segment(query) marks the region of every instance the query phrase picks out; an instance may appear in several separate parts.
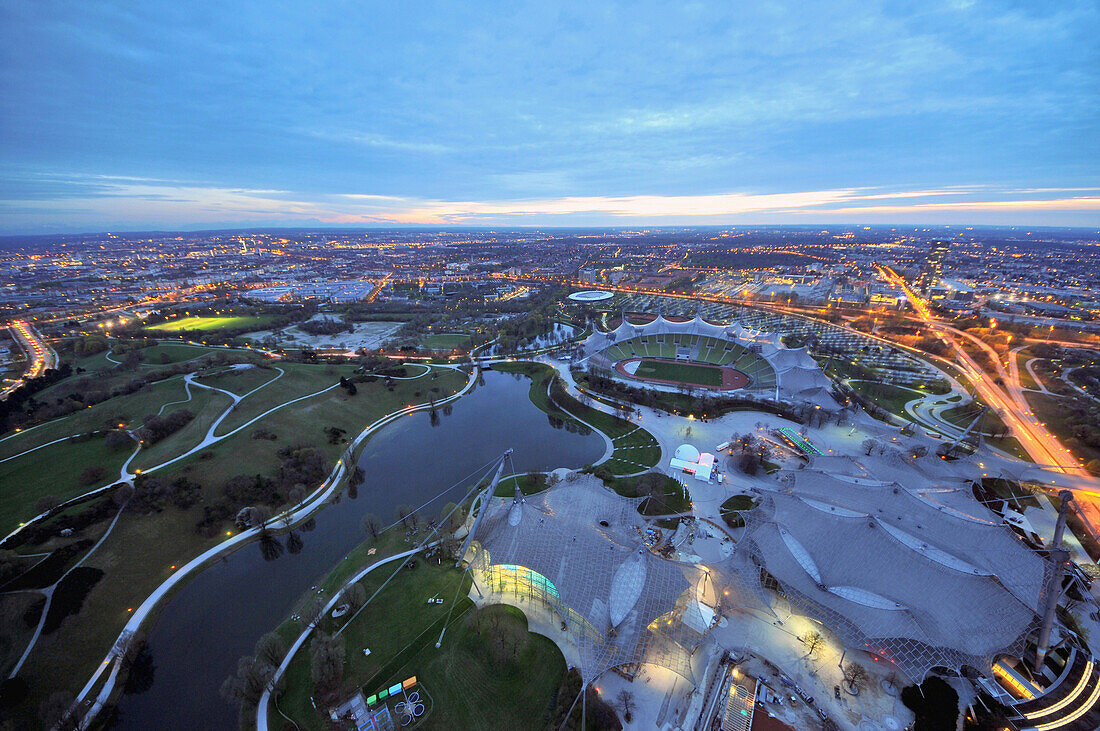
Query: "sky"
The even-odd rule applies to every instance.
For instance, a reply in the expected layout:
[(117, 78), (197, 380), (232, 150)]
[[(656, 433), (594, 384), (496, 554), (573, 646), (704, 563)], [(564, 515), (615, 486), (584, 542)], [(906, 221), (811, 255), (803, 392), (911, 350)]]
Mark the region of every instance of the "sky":
[(0, 234), (316, 225), (596, 226), (783, 223), (892, 223), (1100, 227), (1100, 4), (1093, 0), (1018, 2), (1007, 0), (667, 2), (369, 2), (6, 0), (0, 4)]

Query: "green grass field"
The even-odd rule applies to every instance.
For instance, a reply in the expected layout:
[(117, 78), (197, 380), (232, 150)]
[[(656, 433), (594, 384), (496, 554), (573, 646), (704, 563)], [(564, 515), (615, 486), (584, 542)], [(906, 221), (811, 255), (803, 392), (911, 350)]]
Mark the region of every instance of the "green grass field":
[(261, 329), (271, 323), (273, 318), (261, 316), (197, 317), (191, 316), (149, 326), (146, 329), (158, 332), (176, 333), (189, 330), (206, 332), (227, 329), (237, 330), (246, 328)]
[[(45, 697), (61, 688), (75, 693), (95, 669), (129, 616), (127, 608), (136, 607), (171, 572), (172, 566), (182, 564), (217, 541), (232, 525), (224, 525), (218, 538), (206, 539), (194, 528), (204, 509), (202, 503), (184, 511), (172, 507), (146, 516), (124, 511), (116, 528), (86, 565), (106, 571), (102, 579), (89, 593), (79, 614), (67, 618), (57, 631), (40, 639), (21, 673), (36, 693), (41, 689)], [(331, 465), (347, 445), (328, 443), (323, 429), (329, 425), (347, 430), (349, 438), (381, 415), (405, 405), (427, 401), (431, 388), (439, 388), (436, 399), (453, 394), (464, 382), (464, 374), (445, 368), (439, 376), (398, 382), (391, 393), (382, 381), (358, 384), (358, 394), (350, 397), (341, 387), (275, 411), (255, 424), (277, 435), (276, 441), (250, 438), (254, 428), (247, 429), (203, 451), (212, 457), (201, 460), (198, 454), (172, 465), (156, 475), (170, 479), (182, 473), (205, 488), (206, 499), (218, 495), (224, 480), (241, 473), (272, 473), (279, 463), (277, 451), (290, 444), (310, 441), (323, 451)], [(104, 462), (116, 476), (124, 454), (103, 453), (103, 438), (81, 443), (62, 442), (0, 466), (13, 469), (9, 475), (0, 472), (0, 484), (22, 483), (43, 472), (41, 464), (50, 464), (54, 480), (38, 480), (34, 495), (11, 489), (0, 497), (31, 506), (42, 494), (60, 492), (60, 479), (89, 462)], [(104, 421), (124, 410), (128, 421), (157, 411), (162, 403), (185, 398), (181, 376), (124, 397), (119, 397), (0, 444), (3, 452), (13, 453)], [(288, 375), (246, 400), (223, 423), (223, 429), (231, 428), (245, 417), (336, 381), (352, 367), (280, 363)], [(198, 388), (191, 403), (168, 407), (166, 411), (186, 407), (196, 414), (193, 422), (140, 455), (134, 466), (148, 466), (183, 452), (197, 441), (229, 401), (225, 396)], [(48, 550), (75, 538), (98, 539), (108, 523), (104, 521), (88, 527), (71, 539), (55, 539), (31, 550)], [(21, 704), (16, 716), (24, 720), (34, 717), (36, 701)], [(14, 507), (4, 507), (5, 516), (20, 511)], [(241, 550), (259, 550), (253, 545)]]
[(868, 380), (853, 379), (848, 382), (853, 389), (882, 408), (900, 417), (908, 419), (905, 409), (906, 404), (923, 396), (923, 392), (905, 387), (883, 382)]
[(722, 386), (722, 375), (719, 369), (680, 362), (662, 361), (653, 361), (647, 360), (640, 364), (636, 373), (639, 377), (656, 379), (691, 384), (709, 386)]
[(422, 336), (421, 343), (426, 348), (437, 350), (447, 350), (465, 346), (469, 340), (469, 336), (461, 333), (439, 333)]
[[(7, 461), (0, 464), (0, 484), (5, 486), (0, 492), (0, 517), (5, 532), (14, 528), (18, 522), (27, 520), (36, 514), (35, 503), (46, 495), (52, 496), (59, 503), (118, 479), (121, 466), (131, 451), (113, 451), (106, 448), (104, 436), (96, 436), (84, 441), (65, 441)], [(103, 468), (103, 476), (90, 482), (83, 482), (78, 478), (89, 465)]]
[[(471, 581), (451, 565), (438, 566), (418, 559), (416, 570), (404, 570), (344, 631), (346, 660), (341, 698), (362, 687), (367, 695), (414, 675), (430, 697), (430, 711), (417, 728), (507, 729), (543, 727), (546, 723), (555, 691), (565, 671), (564, 657), (548, 638), (527, 633), (527, 620), (519, 610), (506, 606), (490, 606), (477, 612), (467, 595)], [(313, 692), (307, 644), (295, 657), (288, 668), (287, 689), (277, 705), (303, 729), (326, 729), (325, 719), (308, 701)], [(394, 570), (383, 566), (362, 580), (370, 596)], [(497, 622), (497, 632), (518, 638), (514, 649), (494, 647), (489, 627)], [(449, 612), (451, 620), (440, 650), (434, 646)], [(443, 605), (427, 605), (426, 599), (438, 595), (446, 600)], [(331, 617), (322, 624), (326, 630), (336, 629)], [(361, 648), (370, 648), (371, 654), (365, 657)]]

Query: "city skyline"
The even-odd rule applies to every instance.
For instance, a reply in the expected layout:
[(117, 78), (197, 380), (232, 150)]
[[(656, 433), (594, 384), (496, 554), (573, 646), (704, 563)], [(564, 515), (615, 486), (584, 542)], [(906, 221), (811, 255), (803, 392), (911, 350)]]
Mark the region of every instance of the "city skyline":
[(48, 19), (31, 2), (4, 8), (0, 117), (8, 141), (0, 155), (0, 234), (317, 225), (552, 226), (855, 224), (1094, 226), (1100, 224), (1094, 37), (1100, 14), (1091, 3), (997, 5), (950, 2), (907, 9), (889, 4), (650, 9), (598, 3), (575, 13), (534, 5), (484, 8), (362, 8), (336, 4), (271, 14), (263, 4), (183, 9), (167, 4), (74, 6)]

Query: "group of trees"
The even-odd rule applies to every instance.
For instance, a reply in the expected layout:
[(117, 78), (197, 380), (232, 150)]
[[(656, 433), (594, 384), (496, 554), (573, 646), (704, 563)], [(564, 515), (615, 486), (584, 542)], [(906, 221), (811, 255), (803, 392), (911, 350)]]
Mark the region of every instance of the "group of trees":
[(258, 640), (252, 655), (241, 657), (238, 662), (236, 673), (226, 678), (221, 685), (220, 692), (223, 698), (239, 706), (242, 722), (251, 714), (265, 690), (280, 693), (285, 682), (282, 678), (277, 684), (274, 680), (275, 671), (286, 655), (287, 649), (282, 639), (274, 633), (267, 633)]
[(757, 474), (766, 462), (770, 461), (772, 455), (771, 448), (766, 441), (752, 433), (739, 434), (733, 433), (730, 437), (730, 462), (743, 473), (751, 476)]
[(151, 445), (167, 437), (186, 426), (194, 417), (193, 413), (185, 407), (171, 412), (164, 416), (149, 414), (143, 418), (143, 426), (137, 430), (137, 435), (144, 444)]
[(21, 385), (10, 393), (6, 399), (0, 401), (0, 423), (5, 431), (12, 429), (36, 417), (38, 412), (45, 404), (36, 400), (35, 395), (70, 376), (73, 372), (70, 364), (63, 362), (58, 369), (48, 369), (40, 377), (28, 379)]
[(277, 452), (280, 463), (273, 477), (260, 474), (243, 474), (232, 477), (222, 487), (222, 495), (204, 505), (202, 515), (196, 525), (197, 530), (211, 536), (223, 521), (234, 519), (244, 507), (274, 507), (285, 504), (296, 504), (305, 496), (306, 486), (319, 483), (327, 475), (327, 463), (325, 455), (313, 445), (301, 443), (285, 447)]
[[(582, 708), (586, 709), (584, 716), (584, 727), (596, 731), (621, 731), (622, 725), (613, 709), (591, 685), (584, 686), (580, 673), (576, 668), (570, 668), (565, 675), (556, 693), (554, 705), (547, 725), (547, 729), (565, 729), (569, 731), (578, 731), (582, 726)], [(586, 696), (582, 702), (579, 697), (583, 685)]]
[(119, 488), (120, 499), (129, 500), (128, 508), (140, 514), (160, 512), (170, 505), (180, 510), (185, 510), (200, 502), (203, 488), (183, 475), (172, 479), (149, 475), (139, 475), (135, 480), (135, 486), (131, 489), (127, 484)]
[(331, 696), (336, 690), (343, 679), (346, 646), (344, 637), (340, 635), (332, 635), (317, 631), (310, 646), (310, 663), (311, 677), (316, 689), (315, 697), (324, 698)]

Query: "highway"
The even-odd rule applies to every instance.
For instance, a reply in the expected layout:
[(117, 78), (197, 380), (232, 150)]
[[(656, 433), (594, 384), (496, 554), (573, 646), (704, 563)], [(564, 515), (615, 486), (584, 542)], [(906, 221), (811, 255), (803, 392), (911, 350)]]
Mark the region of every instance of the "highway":
[(9, 328), (14, 338), (27, 356), (28, 363), (23, 377), (0, 392), (0, 399), (5, 398), (14, 390), (23, 384), (27, 379), (39, 377), (48, 369), (57, 368), (57, 355), (49, 345), (31, 325), (23, 321), (14, 321)]
[[(895, 271), (884, 267), (883, 275), (902, 288), (920, 319), (927, 324), (934, 334), (954, 351), (961, 370), (971, 381), (979, 397), (1000, 415), (1029, 454), (1040, 464), (1051, 465), (1065, 474), (1087, 474), (1078, 461), (1036, 417), (1025, 399), (1016, 369), (1006, 370), (998, 354), (980, 339), (939, 322), (932, 314), (928, 306)], [(999, 377), (1005, 386), (1003, 391), (962, 346), (957, 338), (962, 337), (975, 343), (989, 355), (996, 367), (995, 377)]]

